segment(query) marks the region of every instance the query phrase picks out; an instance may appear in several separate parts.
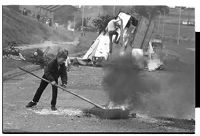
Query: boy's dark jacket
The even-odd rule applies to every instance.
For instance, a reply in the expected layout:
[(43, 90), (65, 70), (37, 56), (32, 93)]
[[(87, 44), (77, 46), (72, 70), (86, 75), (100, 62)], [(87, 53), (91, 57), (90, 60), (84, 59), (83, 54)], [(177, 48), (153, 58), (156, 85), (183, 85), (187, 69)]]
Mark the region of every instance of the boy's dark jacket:
[(61, 64), (59, 70), (58, 69), (58, 65), (56, 57), (55, 59), (51, 60), (48, 64), (44, 69), (44, 74), (47, 79), (52, 82), (53, 81), (57, 81), (60, 75), (63, 84), (67, 84), (67, 79), (68, 81), (67, 77), (67, 73), (65, 63)]

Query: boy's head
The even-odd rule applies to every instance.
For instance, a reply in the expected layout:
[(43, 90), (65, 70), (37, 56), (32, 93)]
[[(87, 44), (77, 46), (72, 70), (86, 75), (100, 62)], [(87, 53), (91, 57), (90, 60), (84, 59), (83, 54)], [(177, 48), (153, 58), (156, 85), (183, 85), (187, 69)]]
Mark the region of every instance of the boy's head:
[(66, 60), (68, 56), (68, 50), (64, 49), (65, 50), (60, 50), (57, 54), (57, 56), (56, 56), (58, 64), (62, 64), (65, 63)]

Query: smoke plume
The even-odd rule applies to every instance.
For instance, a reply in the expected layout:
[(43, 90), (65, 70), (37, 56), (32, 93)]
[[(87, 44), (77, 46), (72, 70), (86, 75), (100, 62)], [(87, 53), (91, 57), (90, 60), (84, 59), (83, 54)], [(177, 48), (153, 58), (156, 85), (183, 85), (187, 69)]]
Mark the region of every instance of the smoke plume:
[(132, 110), (144, 112), (152, 115), (159, 116), (166, 116), (184, 118), (194, 118), (194, 66), (189, 66), (179, 61), (174, 59), (168, 60), (164, 63), (166, 64), (165, 70), (161, 71), (148, 72), (140, 69), (137, 64), (139, 63), (130, 56), (131, 55), (127, 55), (123, 57), (116, 57), (105, 64), (104, 69), (106, 73), (104, 77), (103, 82), (104, 89), (107, 93), (111, 101), (118, 105), (124, 104), (128, 102), (129, 105)]

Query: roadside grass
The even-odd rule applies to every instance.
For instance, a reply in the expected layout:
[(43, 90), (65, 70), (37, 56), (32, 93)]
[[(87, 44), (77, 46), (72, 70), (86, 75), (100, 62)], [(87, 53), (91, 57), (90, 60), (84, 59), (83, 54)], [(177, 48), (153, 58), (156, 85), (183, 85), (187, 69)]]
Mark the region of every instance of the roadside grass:
[[(194, 26), (187, 26), (181, 25), (180, 28), (180, 37), (181, 39), (185, 39), (193, 41), (195, 40), (195, 30)], [(177, 39), (178, 37), (178, 28), (179, 30), (178, 24), (170, 24), (166, 23), (168, 24), (164, 24), (164, 36), (169, 37), (172, 39)], [(158, 26), (156, 26), (156, 30), (159, 35), (162, 35), (163, 31), (163, 25), (161, 24), (158, 30)]]
[[(158, 15), (154, 21), (155, 21), (155, 32), (160, 35), (162, 35), (163, 33), (163, 24), (164, 22), (164, 35), (165, 37), (169, 37), (171, 39), (177, 39), (178, 35), (179, 27), (179, 13), (180, 13), (179, 9), (170, 9), (170, 11), (168, 15), (164, 16), (160, 16), (160, 19)], [(195, 17), (194, 12), (194, 10), (182, 10), (181, 16), (180, 34), (180, 39), (187, 40), (195, 41), (195, 27), (193, 26), (182, 25), (182, 21), (187, 21), (189, 19), (190, 21), (194, 21)], [(160, 25), (159, 22), (159, 20), (160, 21)]]

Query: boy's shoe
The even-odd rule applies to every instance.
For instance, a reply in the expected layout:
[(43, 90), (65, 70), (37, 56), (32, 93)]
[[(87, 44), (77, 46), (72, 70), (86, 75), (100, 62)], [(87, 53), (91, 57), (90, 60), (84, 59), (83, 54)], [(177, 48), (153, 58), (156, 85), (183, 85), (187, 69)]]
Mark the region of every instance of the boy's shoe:
[(36, 105), (37, 105), (37, 103), (32, 101), (30, 102), (25, 106), (28, 108), (32, 107)]
[(57, 109), (55, 106), (51, 106), (51, 110), (54, 111), (58, 110)]

